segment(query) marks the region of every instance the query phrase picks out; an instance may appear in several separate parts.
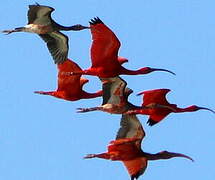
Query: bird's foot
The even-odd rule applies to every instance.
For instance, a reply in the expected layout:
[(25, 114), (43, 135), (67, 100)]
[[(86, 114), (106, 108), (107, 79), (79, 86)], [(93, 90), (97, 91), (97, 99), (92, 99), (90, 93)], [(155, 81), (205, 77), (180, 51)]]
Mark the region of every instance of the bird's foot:
[(13, 30), (4, 30), (1, 32), (6, 34), (5, 35), (11, 34), (12, 33), (17, 31)]
[(77, 108), (77, 111), (75, 112), (80, 113), (89, 112), (90, 111), (94, 111), (94, 109), (90, 108)]
[(95, 158), (96, 156), (96, 154), (89, 154), (85, 156), (84, 159)]
[(91, 111), (102, 110), (101, 107), (93, 107), (91, 108), (77, 108), (77, 111), (75, 112), (79, 113), (90, 112)]
[(48, 92), (40, 91), (34, 91), (34, 93), (39, 94), (46, 95), (50, 94)]

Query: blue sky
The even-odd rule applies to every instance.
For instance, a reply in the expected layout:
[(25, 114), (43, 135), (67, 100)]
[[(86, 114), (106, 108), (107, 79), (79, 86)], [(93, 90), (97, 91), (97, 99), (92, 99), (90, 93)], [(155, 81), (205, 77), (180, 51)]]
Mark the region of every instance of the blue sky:
[[(51, 97), (34, 94), (35, 90), (54, 90), (56, 86), (57, 69), (44, 43), (36, 34), (20, 33), (8, 35), (0, 35), (1, 59), (0, 74), (1, 78), (0, 95), (0, 173), (0, 179), (7, 180), (69, 180), (73, 179), (82, 180), (92, 179), (97, 180), (113, 180), (130, 179), (121, 162), (113, 162), (100, 159), (84, 160), (83, 156), (89, 153), (99, 153), (105, 151), (109, 141), (113, 140), (119, 127), (120, 115), (112, 115), (101, 112), (95, 112), (80, 114), (75, 112), (77, 107), (89, 107), (101, 104), (101, 98), (69, 102)], [(168, 69), (173, 71), (178, 75), (174, 76), (170, 74), (158, 72), (143, 76), (121, 76), (127, 81), (128, 86), (135, 91), (130, 97), (130, 101), (137, 105), (141, 105), (141, 98), (134, 95), (141, 91), (158, 88), (168, 88), (172, 90), (168, 95), (168, 99), (171, 103), (175, 103), (182, 107), (194, 104), (215, 109), (214, 94), (215, 44), (214, 1), (210, 0), (168, 0), (120, 1), (108, 0), (51, 1), (37, 0), (39, 4), (53, 6), (55, 10), (52, 17), (59, 23), (65, 25), (82, 24), (86, 26), (91, 18), (98, 16), (112, 29), (121, 41), (120, 55), (128, 58), (129, 62), (125, 66), (130, 69), (134, 69), (147, 66)], [(143, 142), (142, 147), (144, 151), (154, 153), (163, 150), (183, 153), (192, 157), (196, 161), (193, 163), (185, 159), (176, 158), (164, 161), (158, 161), (150, 162), (144, 175), (140, 179), (152, 180), (156, 179), (177, 180), (182, 179), (211, 180), (215, 178), (214, 158), (215, 138), (214, 124), (215, 115), (206, 111), (201, 111), (193, 113), (172, 114), (159, 124), (153, 127), (146, 126), (147, 116), (138, 116), (146, 130), (146, 137)], [(28, 5), (35, 2), (22, 0), (18, 1), (2, 1), (0, 6), (1, 30), (24, 26), (27, 22), (27, 15)], [(78, 32), (65, 32), (69, 37), (70, 50), (69, 57), (76, 62), (84, 69), (90, 66), (89, 50), (91, 43), (91, 36), (89, 30)], [(86, 76), (91, 81), (83, 88), (90, 92), (94, 92), (101, 88), (99, 80), (95, 77)]]

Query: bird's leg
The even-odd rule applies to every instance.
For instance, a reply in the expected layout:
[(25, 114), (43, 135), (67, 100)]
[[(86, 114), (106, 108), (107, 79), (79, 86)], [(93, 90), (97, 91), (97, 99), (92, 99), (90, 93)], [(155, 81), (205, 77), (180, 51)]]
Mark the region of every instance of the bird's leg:
[(77, 108), (77, 113), (82, 113), (91, 111), (102, 110), (102, 107), (93, 107), (91, 108)]
[(35, 91), (33, 92), (37, 94), (48, 95), (52, 95), (53, 92), (52, 91), (48, 92), (40, 91)]
[(110, 155), (107, 153), (103, 153), (99, 154), (89, 154), (84, 157), (84, 159), (95, 158), (101, 158), (106, 159), (110, 159)]

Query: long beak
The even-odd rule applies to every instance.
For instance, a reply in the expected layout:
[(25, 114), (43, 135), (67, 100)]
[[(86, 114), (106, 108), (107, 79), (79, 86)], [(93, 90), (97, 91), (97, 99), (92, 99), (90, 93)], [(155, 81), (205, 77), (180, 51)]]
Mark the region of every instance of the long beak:
[(194, 162), (194, 160), (190, 157), (184, 154), (180, 153), (168, 152), (164, 152), (163, 155), (167, 155), (165, 156), (169, 157), (167, 156), (172, 157), (183, 157), (188, 159)]
[(77, 24), (72, 26), (74, 31), (77, 31), (85, 29), (90, 29), (90, 27), (81, 25), (82, 24)]
[(4, 30), (0, 32), (7, 34), (6, 35), (10, 34), (14, 32), (21, 32), (26, 28), (24, 27), (20, 27), (10, 30)]
[(177, 75), (175, 73), (169, 70), (156, 68), (151, 68), (152, 71), (162, 71), (170, 73), (174, 75)]
[(215, 111), (214, 111), (211, 109), (204, 107), (199, 107), (199, 110), (203, 109), (201, 110), (207, 110), (213, 113), (215, 113)]
[(4, 30), (0, 32), (5, 33), (5, 35), (12, 34), (10, 33), (17, 32), (16, 30)]

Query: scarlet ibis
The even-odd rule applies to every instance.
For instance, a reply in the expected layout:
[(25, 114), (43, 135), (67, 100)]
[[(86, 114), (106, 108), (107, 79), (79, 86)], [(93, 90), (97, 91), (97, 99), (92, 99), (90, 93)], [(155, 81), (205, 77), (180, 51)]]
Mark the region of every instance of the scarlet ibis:
[[(132, 111), (133, 110), (141, 110), (144, 108), (151, 108), (151, 106), (150, 107), (136, 106), (132, 104), (128, 101), (128, 97), (133, 91), (125, 86), (128, 84), (123, 79), (118, 76), (117, 77), (109, 78), (100, 78), (100, 79), (102, 82), (103, 98), (103, 102), (101, 106), (89, 108), (76, 108), (79, 110), (76, 112), (80, 113), (99, 110), (113, 114), (121, 114)], [(173, 108), (163, 105), (154, 104), (153, 106), (159, 107), (162, 108)]]
[(51, 91), (47, 92), (41, 91), (35, 91), (35, 93), (46, 95), (50, 95), (59, 98), (64, 99), (70, 101), (74, 101), (82, 99), (95, 98), (101, 96), (102, 96), (102, 91), (99, 91), (95, 93), (89, 93), (82, 90), (83, 85), (88, 82), (88, 80), (84, 78), (81, 78), (81, 75), (77, 75), (69, 76), (66, 75), (62, 72), (81, 70), (81, 68), (76, 63), (69, 59), (67, 59), (67, 60), (60, 64), (58, 64), (58, 87), (56, 91)]
[(3, 33), (5, 33), (9, 34), (15, 32), (29, 32), (38, 34), (47, 44), (47, 46), (56, 64), (57, 63), (61, 63), (67, 59), (69, 46), (68, 48), (68, 37), (62, 33), (61, 34), (60, 30), (67, 31), (74, 30), (72, 31), (77, 31), (89, 28), (90, 27), (83, 26), (79, 24), (67, 27), (61, 25), (57, 23), (51, 18), (51, 14), (55, 9), (51, 7), (47, 6), (42, 6), (37, 3), (34, 5), (29, 5), (28, 16), (28, 23), (27, 25), (23, 27), (19, 27), (12, 30), (4, 30)]
[[(153, 89), (155, 90), (150, 90), (139, 93), (138, 95), (144, 95), (143, 98), (143, 105), (142, 103), (143, 109), (130, 110), (126, 113), (129, 114), (140, 114), (149, 115), (149, 118), (147, 122), (150, 126), (152, 126), (164, 119), (167, 115), (173, 112), (173, 113), (192, 112), (200, 110), (207, 110), (212, 112), (215, 113), (214, 111), (210, 109), (205, 107), (201, 107), (194, 105), (189, 106), (185, 108), (180, 108), (175, 104), (171, 104), (167, 101), (166, 96), (169, 91), (170, 93), (170, 89)], [(155, 105), (163, 105), (162, 108)], [(145, 107), (150, 107), (151, 105), (151, 108), (147, 108)], [(166, 105), (166, 109), (165, 107)]]
[(101, 106), (89, 108), (77, 108), (78, 110), (77, 112), (81, 113), (85, 112), (94, 111), (98, 110), (106, 112), (113, 114), (121, 114), (129, 110), (130, 109), (137, 108), (139, 108), (128, 102), (128, 96), (134, 91), (130, 90), (132, 89), (126, 88), (127, 83), (121, 78), (117, 76), (118, 77), (108, 78), (100, 78), (100, 79), (102, 83), (103, 98), (103, 102)]
[(120, 65), (120, 64), (117, 59), (118, 59), (118, 51), (120, 47), (120, 42), (114, 33), (97, 17), (98, 18), (91, 19), (90, 24), (90, 28), (92, 36), (92, 40), (93, 40), (91, 48), (91, 57), (92, 65), (89, 69), (77, 72), (71, 72), (71, 74), (85, 74), (97, 76), (101, 78), (108, 78), (117, 76), (121, 74), (133, 75), (150, 73), (154, 71), (163, 71), (168, 72), (174, 74), (174, 73), (168, 70), (164, 69), (159, 69), (147, 67), (142, 68), (138, 70), (129, 70)]
[(184, 154), (165, 151), (163, 151), (153, 154), (142, 151), (141, 146), (142, 139), (145, 137), (145, 133), (141, 124), (136, 115), (122, 115), (121, 122), (121, 126), (117, 134), (116, 140), (110, 142), (108, 146), (108, 151), (104, 153), (98, 154), (89, 154), (84, 157), (84, 158), (88, 159), (89, 158), (101, 158), (114, 161), (122, 161), (126, 168), (131, 178), (131, 180), (138, 179), (139, 176), (143, 174), (147, 167), (148, 161), (149, 160), (153, 160), (168, 159), (176, 157), (181, 157), (186, 158), (192, 161), (194, 160), (190, 157)]

